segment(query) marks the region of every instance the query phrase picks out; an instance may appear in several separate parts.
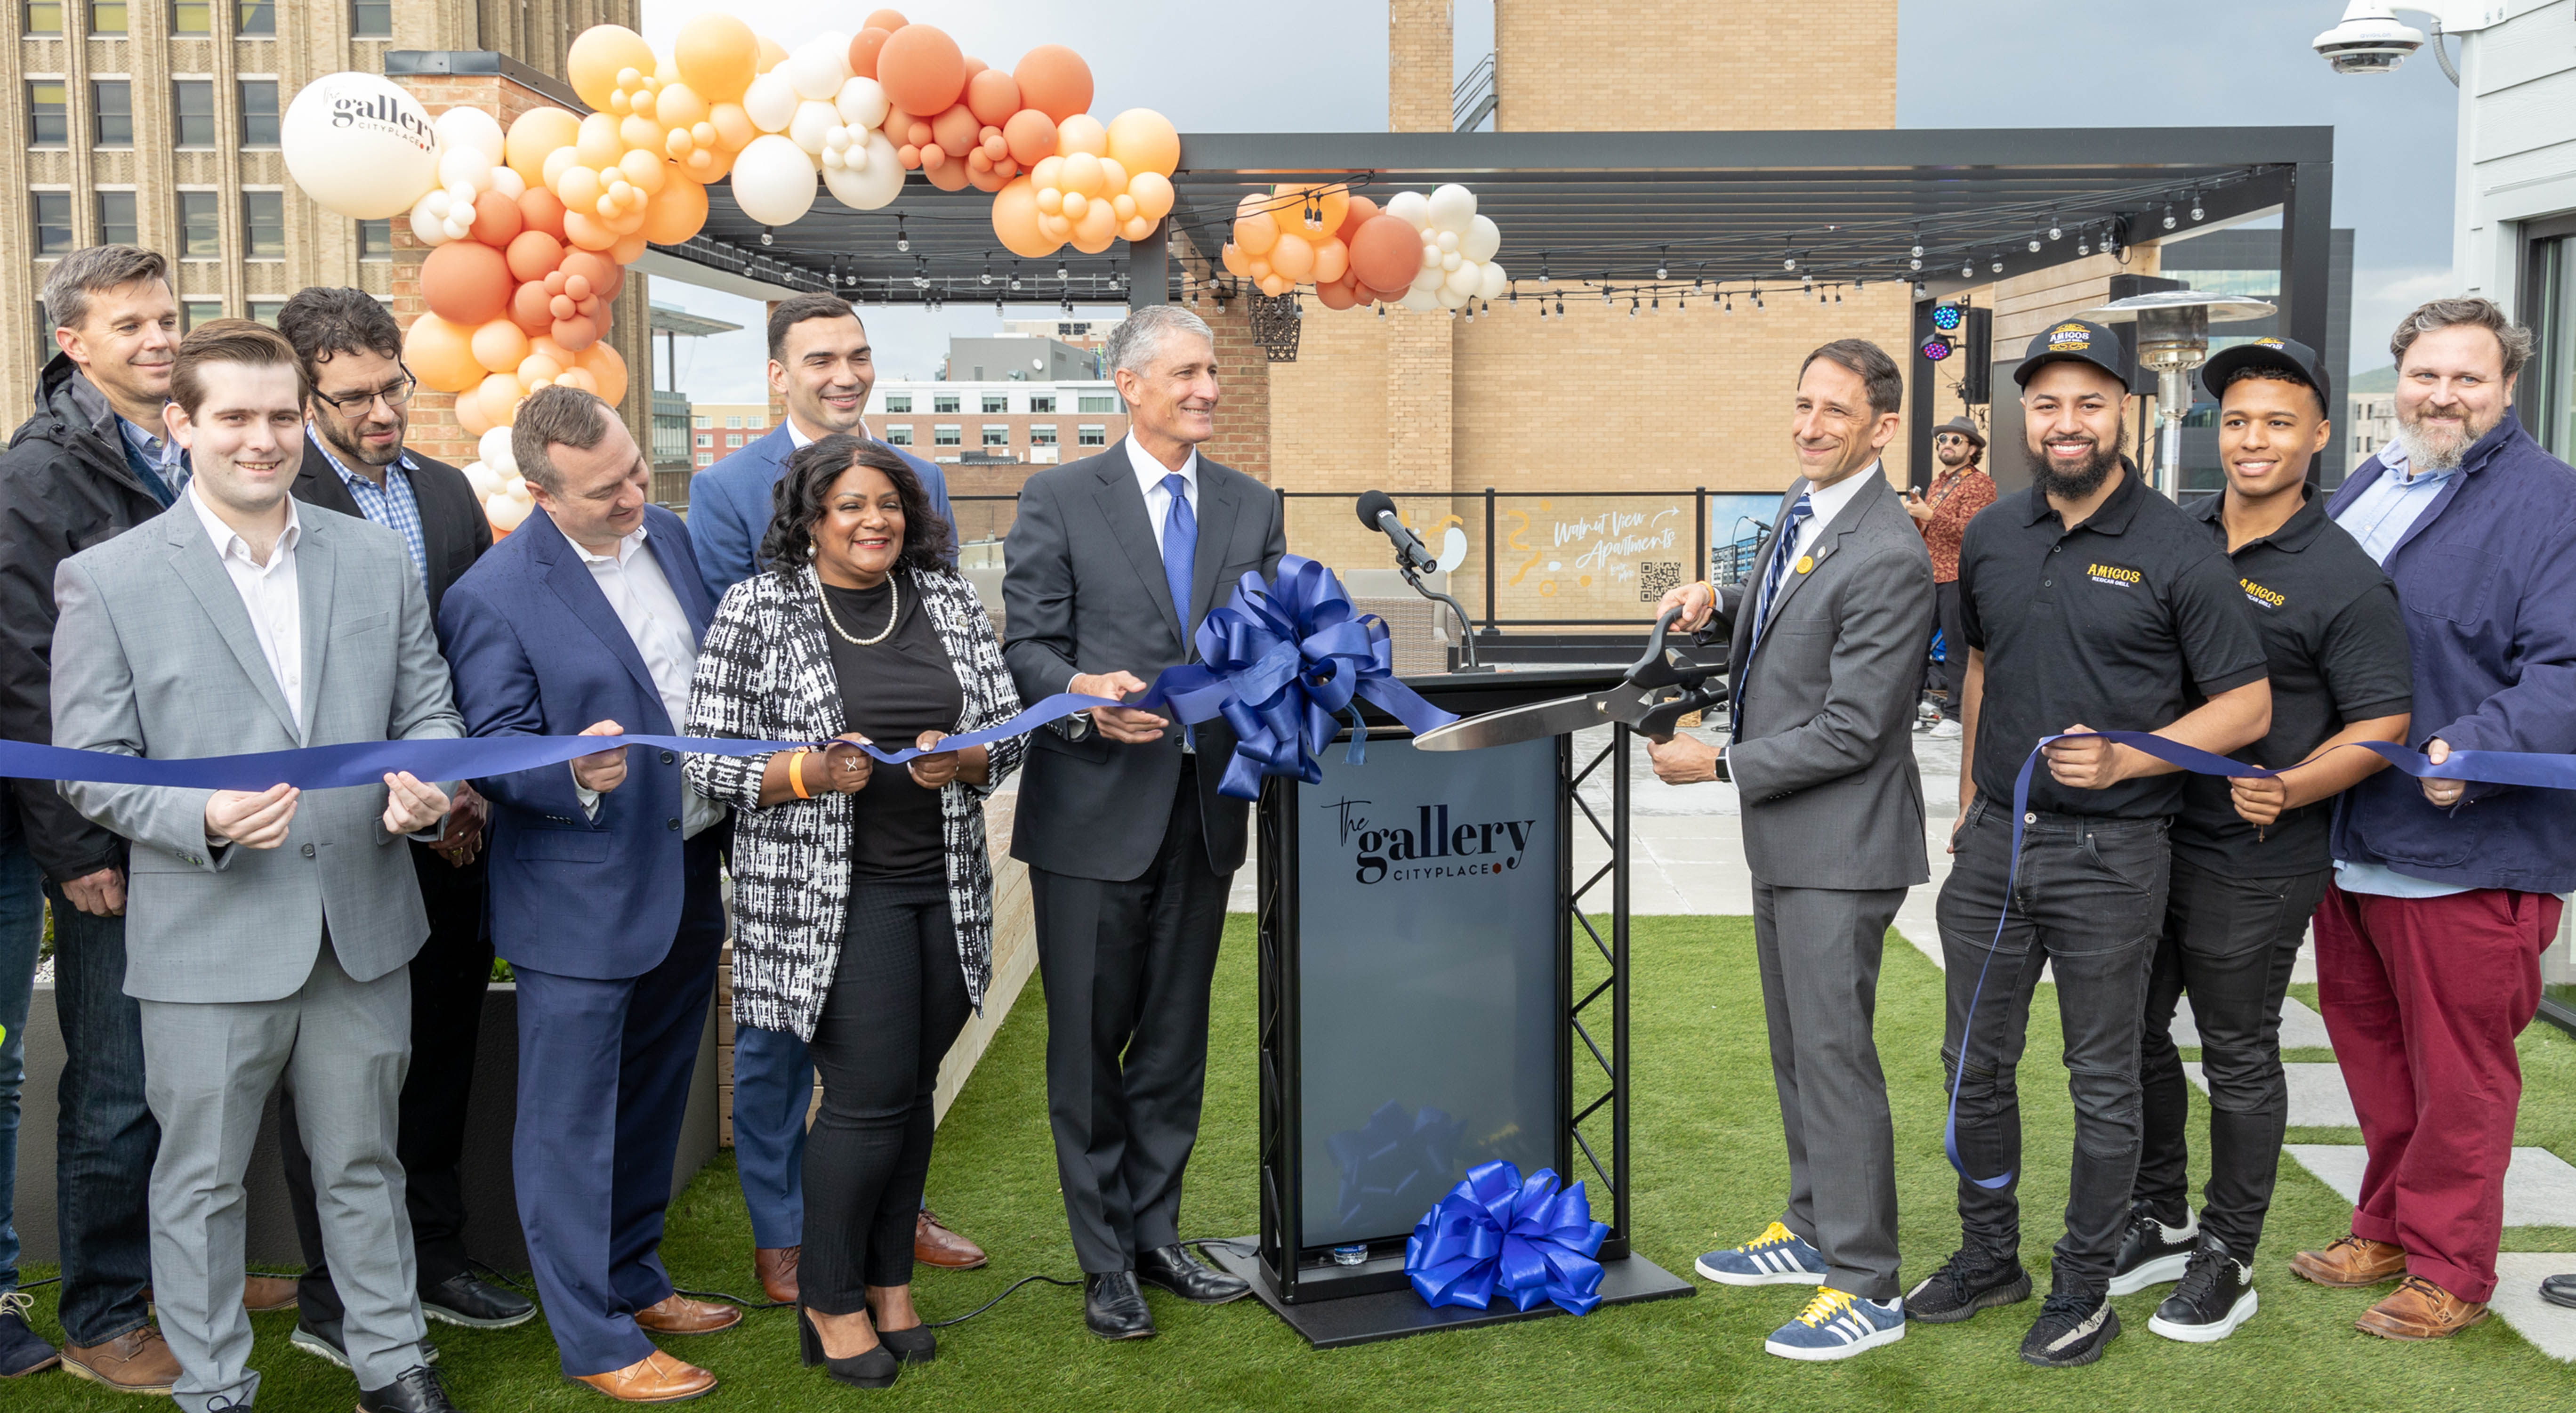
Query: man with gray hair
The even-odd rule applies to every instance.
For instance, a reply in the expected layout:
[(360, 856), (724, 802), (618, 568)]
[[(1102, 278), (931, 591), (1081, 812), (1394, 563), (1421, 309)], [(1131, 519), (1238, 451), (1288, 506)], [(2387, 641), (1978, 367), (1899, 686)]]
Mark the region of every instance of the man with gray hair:
[[(18, 1245), (11, 1223), (24, 1028), (48, 898), (54, 921), (56, 1006), (65, 1049), (56, 1140), (64, 1361), (71, 1372), (129, 1393), (164, 1394), (180, 1370), (150, 1318), (147, 1190), (160, 1132), (146, 1104), (139, 1004), (126, 994), (125, 886), (128, 843), (77, 812), (50, 781), (14, 780), (0, 799), (0, 1037), (0, 1377), (28, 1374), (55, 1362), (55, 1350), (29, 1331), (14, 1296)], [(172, 506), (189, 470), (162, 420), (179, 336), (177, 308), (162, 255), (130, 245), (80, 249), (57, 262), (42, 291), (58, 351), (40, 372), (35, 410), (0, 456), (0, 734), (30, 743), (52, 741), (51, 687), (56, 568), (74, 553), (108, 541)]]
[[(1072, 1239), (1085, 1273), (1086, 1324), (1103, 1339), (1145, 1338), (1155, 1331), (1138, 1279), (1198, 1303), (1225, 1303), (1249, 1292), (1245, 1282), (1205, 1267), (1180, 1244), (1178, 1206), (1204, 1093), (1210, 989), (1231, 878), (1245, 857), (1246, 805), (1218, 792), (1235, 737), (1220, 721), (1198, 727), (1194, 740), (1158, 713), (1106, 706), (1034, 734), (1023, 776), (1011, 853), (1029, 866), (1049, 1027), (1047, 1067), (1051, 1123)], [(1149, 305), (1128, 315), (1104, 350), (1132, 422), (1129, 437), (1102, 454), (1038, 473), (1025, 482), (1007, 544), (1005, 656), (1024, 701), (1067, 691), (1120, 699), (1142, 691), (1160, 670), (1191, 661), (1197, 624), (1244, 572), (1273, 573), (1286, 547), (1278, 501), (1259, 481), (1200, 457), (1219, 403), (1217, 355), (1208, 325), (1179, 306)]]
[[(2355, 1322), (2363, 1332), (2401, 1341), (2446, 1337), (2485, 1319), (2496, 1278), (2505, 1177), (2521, 1089), (2516, 1038), (2537, 1011), (2540, 955), (2558, 932), (2563, 895), (2576, 886), (2576, 793), (2383, 773), (2338, 797), (2331, 841), (2336, 873), (2315, 916), (2319, 1000), (2369, 1153), (2349, 1232), (2321, 1251), (2300, 1253), (2292, 1269), (2315, 1283), (2351, 1289), (2400, 1282)], [(2454, 750), (2576, 753), (2576, 470), (2538, 446), (2509, 409), (2533, 336), (2487, 299), (2434, 300), (2407, 315), (2393, 336), (2398, 436), (2339, 489), (2327, 511), (2384, 568), (2404, 605), (2412, 662), (2412, 744), (2438, 765)]]

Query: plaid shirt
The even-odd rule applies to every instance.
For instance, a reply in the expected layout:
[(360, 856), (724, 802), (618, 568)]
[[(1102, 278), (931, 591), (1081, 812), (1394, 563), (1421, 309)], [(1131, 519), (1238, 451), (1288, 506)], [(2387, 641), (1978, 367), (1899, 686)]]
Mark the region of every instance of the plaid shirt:
[(400, 534), (427, 593), (428, 579), (424, 528), (409, 475), (419, 467), (406, 453), (387, 469), (383, 487), (349, 469), (333, 453), (326, 441), (317, 434), (310, 441), (342, 479), (365, 518)]
[(1917, 523), (1934, 565), (1936, 583), (1954, 583), (1959, 577), (1959, 555), (1962, 536), (1969, 521), (1998, 497), (1995, 484), (1987, 474), (1972, 463), (1961, 471), (1943, 470), (1937, 474), (1925, 497), (1935, 507), (1931, 519)]

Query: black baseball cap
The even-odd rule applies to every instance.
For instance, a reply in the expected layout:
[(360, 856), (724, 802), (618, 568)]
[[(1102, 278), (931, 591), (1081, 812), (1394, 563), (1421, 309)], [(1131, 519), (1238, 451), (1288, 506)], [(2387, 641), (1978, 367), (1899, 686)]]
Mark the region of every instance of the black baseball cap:
[(2210, 356), (2198, 374), (2206, 395), (2213, 401), (2221, 401), (2224, 389), (2245, 371), (2254, 368), (2277, 369), (2308, 385), (2317, 394), (2321, 408), (2331, 412), (2331, 383), (2314, 349), (2297, 341), (2263, 336), (2222, 350)]
[(2065, 319), (2052, 324), (2033, 337), (2013, 375), (2016, 384), (2025, 388), (2040, 366), (2055, 361), (2082, 361), (2108, 372), (2129, 392), (2138, 391), (2132, 362), (2115, 333), (2104, 325), (2081, 319)]

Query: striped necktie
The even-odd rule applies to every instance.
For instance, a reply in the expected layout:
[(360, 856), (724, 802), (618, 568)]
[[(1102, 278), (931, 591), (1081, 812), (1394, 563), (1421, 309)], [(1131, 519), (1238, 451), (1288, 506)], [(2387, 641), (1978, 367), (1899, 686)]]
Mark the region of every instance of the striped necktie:
[[(1786, 582), (1792, 566), (1791, 553), (1795, 549), (1801, 527), (1814, 515), (1810, 495), (1802, 492), (1780, 524), (1755, 608), (1755, 615), (1747, 645), (1745, 665), (1748, 669), (1765, 631), (1769, 617), (1778, 595)], [(1739, 671), (1733, 702), (1733, 726), (1740, 731), (1743, 672)]]

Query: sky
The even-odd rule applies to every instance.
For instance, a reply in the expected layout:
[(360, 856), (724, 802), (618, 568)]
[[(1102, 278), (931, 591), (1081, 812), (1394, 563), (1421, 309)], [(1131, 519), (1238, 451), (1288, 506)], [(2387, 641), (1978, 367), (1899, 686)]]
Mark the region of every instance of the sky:
[[(2377, 333), (2422, 300), (2449, 292), (2457, 92), (2425, 52), (2389, 76), (2337, 76), (2309, 50), (2312, 37), (2337, 23), (2342, 0), (1899, 0), (1897, 125), (1905, 127), (2333, 125), (2337, 130), (2334, 224), (2355, 229), (2353, 372), (2389, 362)], [(1225, 7), (1171, 0), (1122, 0), (1114, 7), (1060, 0), (976, 0), (932, 6), (915, 1), (904, 13), (950, 30), (967, 52), (1006, 66), (1035, 43), (1068, 43), (1094, 68), (1095, 114), (1148, 105), (1188, 132), (1384, 130), (1386, 120), (1385, 0), (1309, 0), (1297, 8), (1301, 38), (1263, 45), (1223, 19)], [(653, 299), (748, 326), (743, 333), (680, 341), (678, 385), (703, 403), (765, 398), (757, 303), (660, 279)], [(937, 368), (950, 335), (998, 331), (1002, 318), (980, 306), (946, 310), (870, 309), (868, 319), (883, 378), (926, 378)], [(691, 14), (724, 9), (787, 46), (866, 13), (864, 0), (824, 8), (808, 0), (643, 0), (644, 34), (662, 50)], [(1458, 0), (1456, 73), (1491, 50), (1492, 0)], [(1012, 318), (1055, 314), (1042, 305), (1012, 310)]]

